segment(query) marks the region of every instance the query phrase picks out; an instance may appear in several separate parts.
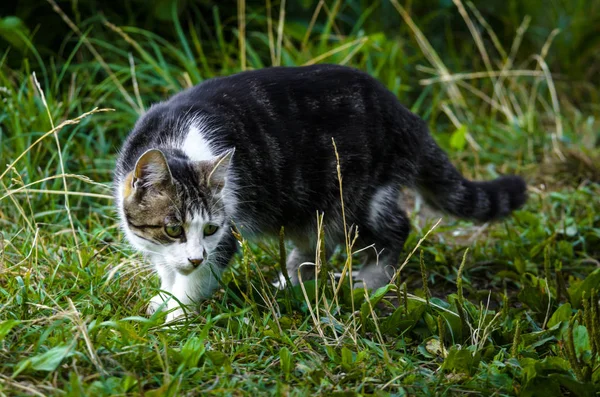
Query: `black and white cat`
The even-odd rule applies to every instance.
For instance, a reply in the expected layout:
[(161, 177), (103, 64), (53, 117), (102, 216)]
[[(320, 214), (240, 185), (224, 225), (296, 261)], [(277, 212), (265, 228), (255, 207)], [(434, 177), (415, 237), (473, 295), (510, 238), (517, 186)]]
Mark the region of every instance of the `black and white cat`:
[[(210, 296), (218, 285), (218, 279), (236, 251), (237, 244), (231, 229), (233, 223), (245, 237), (277, 236), (282, 226), (295, 247), (288, 257), (287, 269), (293, 283), (310, 277), (311, 272), (298, 265), (314, 261), (318, 211), (325, 214), (325, 232), (330, 246), (343, 242), (344, 237), (336, 158), (332, 143), (333, 137), (339, 153), (347, 224), (356, 226), (362, 247), (374, 244), (379, 255), (369, 256), (358, 277), (369, 288), (379, 288), (390, 280), (409, 231), (409, 221), (398, 202), (401, 186), (417, 189), (428, 203), (436, 208), (459, 217), (488, 221), (506, 216), (526, 202), (526, 183), (519, 177), (507, 176), (486, 182), (474, 182), (464, 179), (430, 135), (424, 122), (399, 103), (396, 97), (374, 78), (355, 69), (331, 65), (316, 65), (305, 67), (279, 67), (246, 72), (206, 81), (154, 106), (139, 119), (124, 145), (117, 163), (114, 187), (122, 225), (129, 242), (149, 258), (161, 278), (161, 289), (172, 294), (184, 305)], [(177, 302), (171, 298), (167, 305), (170, 320), (183, 313)], [(158, 295), (152, 301), (148, 311), (153, 312), (166, 297)]]

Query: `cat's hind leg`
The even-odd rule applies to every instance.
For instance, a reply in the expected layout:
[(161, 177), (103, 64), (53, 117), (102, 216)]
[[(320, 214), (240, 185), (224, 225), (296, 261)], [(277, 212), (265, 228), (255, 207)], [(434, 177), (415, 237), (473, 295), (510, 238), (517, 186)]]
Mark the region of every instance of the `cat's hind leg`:
[(315, 275), (315, 264), (314, 266), (315, 255), (314, 248), (312, 251), (306, 247), (295, 246), (293, 250), (287, 255), (286, 267), (289, 278), (292, 285), (298, 285), (302, 280), (302, 282), (313, 279)]
[(366, 262), (356, 278), (355, 287), (362, 288), (377, 289), (389, 283), (394, 274), (405, 241), (410, 231), (410, 221), (399, 205), (399, 192), (397, 188), (389, 187), (380, 187), (370, 201), (368, 210), (358, 226), (359, 241), (362, 247), (374, 246), (365, 251)]

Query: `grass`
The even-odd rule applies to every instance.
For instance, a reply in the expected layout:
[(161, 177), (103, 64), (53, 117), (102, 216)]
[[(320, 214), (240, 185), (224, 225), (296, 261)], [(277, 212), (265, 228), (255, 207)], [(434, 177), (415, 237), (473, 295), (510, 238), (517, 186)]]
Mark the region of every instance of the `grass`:
[[(350, 37), (339, 34), (341, 2), (316, 6), (314, 22), (301, 29), (274, 3), (259, 11), (238, 2), (238, 21), (221, 21), (217, 7), (209, 17), (217, 28), (213, 33), (175, 21), (179, 43), (168, 42), (151, 32), (97, 18), (92, 20), (93, 32), (79, 27), (56, 5), (56, 10), (74, 31), (69, 54), (52, 58), (34, 52), (17, 70), (0, 61), (0, 164), (10, 165), (0, 171), (0, 389), (1, 395), (124, 395), (169, 396), (208, 394), (439, 395), (485, 394), (510, 395), (593, 395), (600, 385), (597, 286), (600, 279), (600, 181), (597, 112), (577, 109), (564, 82), (557, 81), (546, 63), (554, 34), (536, 54), (519, 53), (529, 23), (526, 17), (510, 45), (503, 45), (471, 3), (454, 2), (473, 39), (464, 69), (453, 70), (457, 63), (441, 56), (400, 2), (390, 1), (407, 34), (400, 40), (379, 33), (365, 34), (358, 25)], [(115, 152), (137, 118), (151, 103), (207, 78), (272, 64), (299, 65), (330, 61), (359, 67), (383, 81), (401, 100), (429, 122), (437, 139), (467, 177), (487, 179), (512, 171), (524, 175), (530, 184), (530, 201), (505, 222), (477, 225), (433, 214), (408, 198), (413, 226), (395, 283), (369, 295), (352, 291), (346, 283), (326, 282), (328, 270), (351, 272), (359, 259), (348, 260), (353, 238), (330, 259), (318, 256), (322, 282), (280, 291), (272, 287), (286, 246), (276, 241), (250, 245), (240, 237), (241, 252), (224, 278), (224, 288), (199, 307), (198, 316), (175, 327), (163, 327), (164, 314), (145, 317), (145, 306), (159, 285), (140, 256), (128, 248), (119, 230), (109, 190)], [(372, 10), (367, 9), (359, 20), (367, 24)], [(237, 39), (228, 41), (229, 27)], [(32, 69), (34, 59), (45, 62)]]

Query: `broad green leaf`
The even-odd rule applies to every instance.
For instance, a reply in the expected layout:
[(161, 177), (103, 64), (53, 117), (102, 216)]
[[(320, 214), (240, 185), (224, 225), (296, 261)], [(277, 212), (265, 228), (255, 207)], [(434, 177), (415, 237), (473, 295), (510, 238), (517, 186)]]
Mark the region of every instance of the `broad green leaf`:
[(219, 367), (227, 366), (227, 368), (230, 364), (229, 356), (221, 351), (213, 350), (212, 351), (208, 351), (205, 353), (207, 357), (214, 366)]
[(427, 341), (425, 345), (425, 349), (431, 354), (435, 356), (445, 356), (447, 352), (444, 346), (440, 343), (439, 339), (436, 339), (432, 338)]
[(188, 368), (191, 368), (197, 366), (200, 359), (205, 352), (205, 346), (204, 339), (200, 337), (192, 337), (187, 340), (181, 349), (182, 365)]
[[(389, 284), (374, 291), (369, 298), (369, 301), (364, 301), (361, 306), (360, 313), (361, 311), (361, 318), (363, 325), (367, 325), (367, 320), (371, 315), (371, 308), (375, 308), (376, 306), (385, 296), (392, 288), (395, 288), (395, 285)], [(364, 293), (362, 289), (357, 289), (359, 290)]]
[(523, 370), (523, 375), (525, 382), (529, 382), (536, 377), (543, 376), (547, 373), (552, 372), (568, 372), (570, 369), (570, 365), (568, 361), (559, 357), (554, 357), (550, 356), (542, 360), (526, 357), (519, 360), (519, 362)]
[(545, 286), (545, 280), (539, 278), (529, 273), (525, 273), (522, 277), (523, 282), (523, 286), (518, 295), (519, 300), (527, 305), (531, 309), (539, 313), (547, 311), (548, 301), (548, 295)]
[(553, 314), (549, 320), (547, 326), (551, 328), (556, 325), (563, 321), (569, 321), (572, 314), (572, 309), (571, 304), (567, 303), (560, 306)]
[(15, 16), (9, 16), (0, 19), (0, 36), (14, 47), (22, 51), (27, 48), (27, 44), (25, 38), (29, 36), (29, 30), (22, 20)]
[(16, 325), (20, 324), (20, 320), (7, 320), (0, 323), (0, 341), (2, 341), (6, 336)]
[(13, 377), (28, 369), (31, 369), (39, 371), (46, 371), (50, 372), (55, 370), (59, 366), (63, 359), (71, 355), (71, 346), (63, 344), (55, 347), (41, 354), (22, 361), (18, 364), (13, 375)]
[[(303, 285), (298, 284), (298, 285), (293, 286), (291, 290), (294, 296), (298, 298), (302, 302), (305, 304), (307, 303), (305, 301), (307, 296), (312, 306), (315, 302), (314, 301), (315, 297), (316, 281), (314, 280), (303, 281)], [(306, 296), (305, 298), (304, 294), (303, 287), (306, 292)]]
[(600, 283), (600, 268), (595, 270), (587, 276), (583, 282), (577, 285), (571, 286), (568, 291), (569, 293), (571, 304), (574, 308), (578, 309), (582, 307), (582, 298), (584, 295), (589, 298), (592, 288), (597, 288)]
[(571, 390), (577, 386), (570, 383), (568, 385), (562, 380), (555, 378), (555, 376), (569, 373), (570, 369), (570, 365), (568, 361), (562, 358), (550, 356), (542, 360), (531, 358), (523, 358), (519, 360), (521, 366), (523, 371), (523, 377), (524, 385), (521, 396), (536, 396), (543, 395), (548, 397), (555, 396), (562, 396), (560, 386), (563, 385)]
[(56, 369), (63, 359), (70, 355), (71, 346), (65, 345), (60, 345), (53, 348), (42, 354), (31, 358), (31, 368), (35, 370), (46, 371), (53, 371)]
[(354, 353), (349, 349), (345, 347), (342, 347), (341, 354), (341, 365), (343, 370), (347, 372), (351, 370), (353, 368), (354, 360)]
[(590, 341), (588, 331), (586, 327), (582, 325), (578, 325), (573, 327), (573, 339), (576, 352), (579, 357), (581, 357), (585, 354), (590, 353), (591, 349)]
[(541, 396), (554, 397), (558, 397), (562, 396), (560, 389), (560, 385), (556, 382), (550, 381), (545, 377), (534, 377), (530, 382), (526, 383), (521, 391), (520, 395), (523, 397), (532, 397)]
[(293, 360), (293, 358), (291, 353), (287, 347), (282, 347), (284, 348), (281, 348), (279, 353), (280, 361), (280, 366), (282, 371), (286, 376), (290, 374), (292, 370), (293, 366), (292, 358)]
[(395, 309), (393, 313), (387, 317), (380, 323), (380, 327), (381, 331), (385, 334), (392, 335), (396, 335), (399, 325), (403, 318), (404, 309), (401, 305)]
[(596, 392), (594, 385), (590, 383), (582, 383), (573, 378), (572, 376), (564, 374), (553, 373), (548, 375), (548, 378), (552, 381), (556, 381), (563, 387), (569, 390), (573, 395), (581, 397), (594, 396)]
[(441, 368), (446, 372), (461, 373), (472, 375), (478, 367), (480, 359), (480, 355), (479, 352), (474, 353), (467, 349), (460, 349), (456, 346), (452, 346), (448, 352), (448, 354)]
[(467, 129), (466, 125), (463, 124), (456, 130), (452, 133), (450, 140), (450, 144), (451, 148), (460, 151), (464, 149), (466, 144), (466, 139)]

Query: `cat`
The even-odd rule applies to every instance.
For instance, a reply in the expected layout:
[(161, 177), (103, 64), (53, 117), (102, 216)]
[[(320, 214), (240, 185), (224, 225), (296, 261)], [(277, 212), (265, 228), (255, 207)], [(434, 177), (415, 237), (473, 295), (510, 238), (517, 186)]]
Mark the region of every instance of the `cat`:
[(181, 92), (164, 102), (153, 105), (136, 123), (118, 155), (114, 181), (116, 202), (124, 233), (131, 244), (147, 256), (161, 278), (161, 289), (177, 299), (160, 294), (151, 299), (148, 314), (160, 307), (168, 309), (167, 321), (184, 314), (183, 306), (208, 298), (219, 285), (219, 278), (236, 252), (238, 244), (232, 231), (233, 225), (246, 237), (277, 236), (282, 226), (294, 247), (288, 257), (286, 267), (292, 283), (310, 278), (315, 272), (309, 266), (299, 266), (314, 261), (317, 226), (317, 211), (324, 213), (328, 247), (344, 242), (344, 234), (334, 141), (339, 154), (346, 222), (358, 231), (358, 246), (375, 246), (358, 275), (358, 287), (377, 288), (388, 283), (398, 261), (411, 225), (399, 202), (401, 187), (415, 188), (433, 208), (458, 217), (484, 222), (505, 217), (526, 203), (526, 183), (519, 176), (503, 176), (492, 181), (474, 182), (463, 178), (431, 136), (424, 121), (404, 107), (390, 91), (368, 74), (349, 67), (322, 64), (302, 67), (273, 67), (211, 79)]

